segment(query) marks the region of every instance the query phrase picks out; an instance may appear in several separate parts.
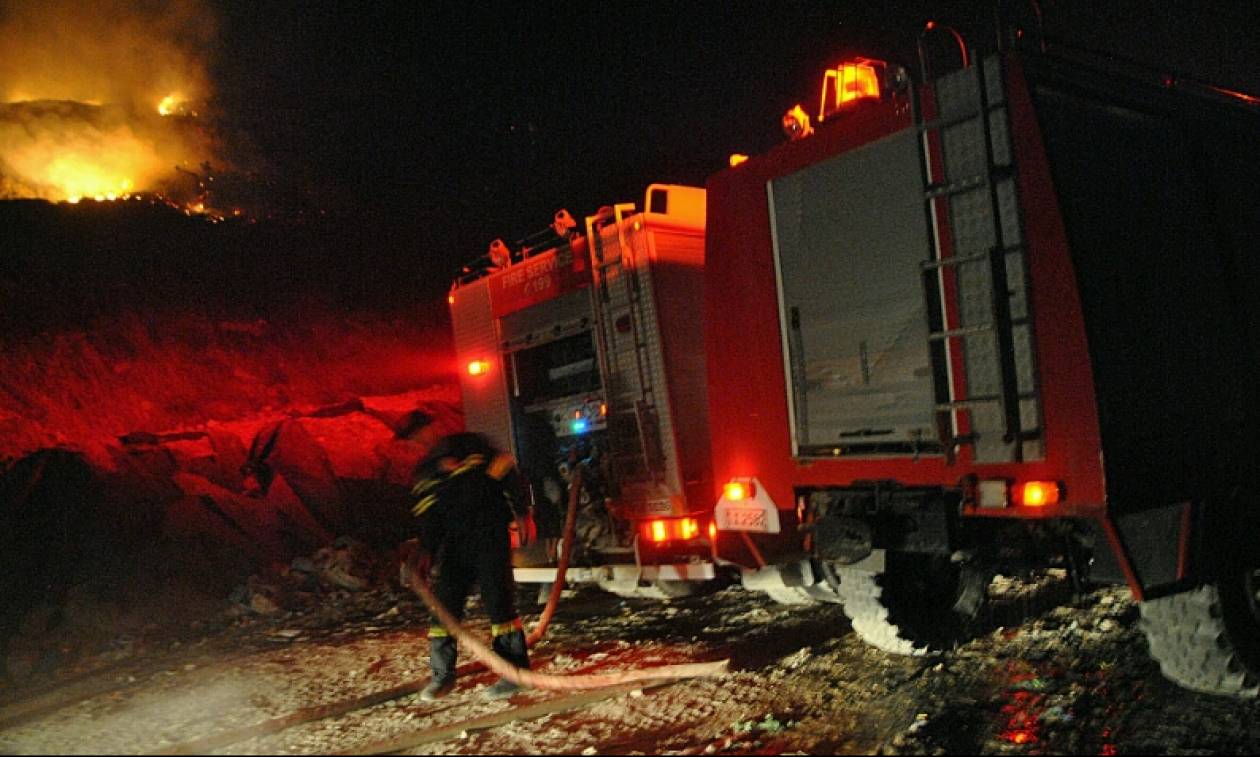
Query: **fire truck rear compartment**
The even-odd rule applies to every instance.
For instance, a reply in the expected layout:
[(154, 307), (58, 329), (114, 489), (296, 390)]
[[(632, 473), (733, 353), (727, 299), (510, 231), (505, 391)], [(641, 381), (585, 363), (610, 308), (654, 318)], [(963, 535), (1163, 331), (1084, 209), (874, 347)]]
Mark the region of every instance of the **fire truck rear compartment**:
[[(462, 361), (485, 361), (490, 368), (461, 378), (468, 424), (510, 446), (531, 483), (533, 503), (564, 485), (544, 487), (544, 472), (575, 463), (586, 466), (579, 510), (579, 546), (570, 580), (593, 580), (620, 594), (654, 588), (669, 596), (679, 596), (678, 583), (709, 581), (716, 576), (710, 539), (711, 481), (704, 402), (704, 371), (699, 322), (691, 312), (699, 300), (703, 253), (704, 190), (668, 185), (649, 186), (643, 214), (630, 203), (612, 206), (587, 219), (586, 236), (555, 237), (550, 248), (502, 252), (500, 264), (456, 284), (450, 297), (457, 349)], [(518, 580), (546, 582), (554, 574), (555, 554), (525, 533), (515, 559)]]
[(1140, 583), (1148, 589), (1230, 573), (1257, 557), (1254, 538), (1260, 523), (1247, 492), (1260, 470), (1252, 443), (1260, 412), (1260, 259), (1254, 254), (1260, 228), (1260, 116), (1152, 84), (1141, 86), (1085, 74), (1070, 66), (1029, 66), (1033, 97), (1077, 277), (1095, 385), (1110, 517)]

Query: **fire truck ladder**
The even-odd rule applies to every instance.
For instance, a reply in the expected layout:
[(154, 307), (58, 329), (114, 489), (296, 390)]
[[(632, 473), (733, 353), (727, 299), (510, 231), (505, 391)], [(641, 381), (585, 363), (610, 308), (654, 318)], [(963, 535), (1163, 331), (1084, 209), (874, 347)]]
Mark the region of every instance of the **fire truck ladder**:
[[(663, 456), (660, 446), (655, 392), (652, 380), (651, 359), (645, 337), (644, 295), (636, 261), (625, 232), (624, 217), (636, 209), (633, 203), (624, 203), (613, 206), (612, 214), (617, 233), (617, 248), (615, 252), (606, 247), (595, 221), (607, 219), (596, 215), (587, 218), (587, 238), (591, 243), (595, 326), (599, 364), (605, 387), (610, 458), (615, 472), (621, 484), (647, 483), (656, 484), (664, 481)], [(625, 359), (625, 350), (619, 348), (617, 333), (619, 329), (613, 314), (617, 307), (624, 303), (627, 307), (628, 332), (634, 357), (633, 375), (621, 362)]]
[[(1016, 294), (1008, 277), (1011, 256), (1017, 256), (1022, 273), (1025, 245), (1006, 241), (1013, 236), (1023, 239), (1022, 227), (1013, 235), (1004, 226), (999, 183), (1014, 179), (1013, 148), (1010, 160), (1000, 163), (995, 160), (993, 118), (1007, 118), (1005, 102), (991, 103), (985, 73), (986, 67), (1004, 83), (1002, 58), (984, 60), (975, 60), (963, 70), (972, 74), (975, 102), (961, 113), (925, 122), (920, 107), (915, 107), (925, 191), (925, 205), (929, 226), (933, 228), (931, 258), (921, 265), (929, 322), (929, 348), (934, 377), (937, 426), (950, 463), (958, 446), (968, 443), (978, 454), (981, 437), (999, 429), (983, 427), (975, 415), (976, 408), (995, 405), (1000, 408), (1002, 455), (1007, 461), (1020, 462), (1026, 458), (1025, 442), (1041, 438), (1040, 426), (1025, 428), (1020, 403), (1038, 400), (1035, 385), (1021, 392), (1014, 329), (1025, 326), (1031, 343), (1031, 319), (1025, 304), (1023, 316), (1012, 317), (1012, 299)], [(980, 204), (991, 225), (991, 244), (986, 251), (958, 253), (953, 243), (947, 257), (943, 237), (957, 234), (957, 227), (980, 217), (976, 214), (964, 219), (948, 200), (982, 190), (988, 198)], [(946, 140), (946, 130), (976, 122), (982, 139), (983, 161), (979, 173), (957, 178), (946, 176), (954, 157), (946, 147), (963, 152), (967, 146), (960, 140)], [(988, 317), (963, 324), (964, 295), (961, 278), (964, 267), (987, 269)], [(984, 383), (976, 373), (979, 355), (968, 353), (991, 348), (997, 376), (996, 392), (969, 394), (974, 385)], [(961, 389), (952, 381), (949, 343), (953, 341), (962, 349), (965, 380)], [(945, 111), (939, 80), (928, 80), (927, 65), (923, 66), (924, 80), (929, 82), (937, 112)], [(968, 431), (959, 435), (958, 412), (968, 412)], [(1021, 275), (1022, 301), (1028, 303), (1026, 277)], [(953, 287), (946, 287), (946, 271), (952, 271)], [(1031, 415), (1039, 419), (1041, 413), (1034, 403)], [(1030, 351), (1022, 360), (1032, 360)]]

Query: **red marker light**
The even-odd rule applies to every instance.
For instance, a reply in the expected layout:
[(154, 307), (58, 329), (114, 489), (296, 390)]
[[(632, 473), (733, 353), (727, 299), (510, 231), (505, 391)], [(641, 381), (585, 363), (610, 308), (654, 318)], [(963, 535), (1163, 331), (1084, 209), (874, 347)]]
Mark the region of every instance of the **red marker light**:
[(473, 376), (483, 375), (489, 371), (490, 366), (487, 360), (474, 360), (469, 363), (467, 367), (468, 373)]
[(1020, 488), (1020, 504), (1029, 507), (1039, 507), (1057, 504), (1060, 499), (1060, 488), (1057, 482), (1051, 481), (1027, 481)]

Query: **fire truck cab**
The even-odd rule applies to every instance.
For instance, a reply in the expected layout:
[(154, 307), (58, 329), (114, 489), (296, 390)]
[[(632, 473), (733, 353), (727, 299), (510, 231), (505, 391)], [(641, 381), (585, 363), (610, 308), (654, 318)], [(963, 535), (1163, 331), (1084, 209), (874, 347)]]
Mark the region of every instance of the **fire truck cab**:
[[(572, 466), (583, 468), (576, 563), (567, 570), (567, 580), (593, 582), (623, 596), (680, 596), (719, 576), (711, 552), (712, 481), (704, 400), (705, 372), (699, 309), (704, 248), (704, 189), (655, 183), (647, 188), (641, 209), (632, 202), (607, 206), (585, 220), (583, 229), (562, 209), (549, 229), (510, 245), (496, 239), (486, 256), (466, 268), (450, 289), (449, 300), (467, 427), (483, 432), (514, 453), (527, 479), (536, 514), (545, 506), (562, 515), (568, 503), (560, 495)], [(536, 533), (522, 533), (514, 559), (517, 581), (545, 583), (554, 579), (556, 556)]]

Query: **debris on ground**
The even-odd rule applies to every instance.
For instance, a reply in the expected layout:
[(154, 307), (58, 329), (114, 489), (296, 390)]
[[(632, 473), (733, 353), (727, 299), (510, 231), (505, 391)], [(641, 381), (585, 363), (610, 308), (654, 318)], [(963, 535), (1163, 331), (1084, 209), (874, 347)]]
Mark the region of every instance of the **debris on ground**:
[[(1191, 694), (1166, 683), (1146, 653), (1134, 603), (1123, 587), (1097, 589), (1021, 618), (1009, 616), (956, 649), (929, 660), (891, 656), (865, 645), (850, 631), (839, 605), (785, 606), (734, 585), (706, 596), (671, 600), (625, 599), (582, 587), (560, 607), (551, 631), (532, 656), (539, 671), (585, 673), (730, 656), (733, 671), (719, 680), (692, 680), (630, 690), (581, 707), (550, 711), (548, 692), (527, 692), (509, 703), (484, 702), (474, 693), (494, 679), (489, 673), (463, 676), (449, 701), (423, 704), (409, 688), (383, 704), (235, 740), (212, 751), (231, 754), (341, 752), (396, 737), (422, 738), (409, 752), (435, 754), (539, 753), (660, 754), (836, 754), (1251, 753), (1260, 745), (1260, 703)], [(86, 744), (111, 752), (153, 751), (202, 737), (256, 726), (427, 679), (427, 615), (417, 600), (385, 580), (354, 592), (321, 579), (314, 553), (288, 572), (304, 574), (321, 600), (312, 609), (243, 614), (180, 642), (135, 641), (123, 667), (98, 666), (102, 691), (21, 723), (0, 724), (0, 753), (72, 752)], [(470, 629), (488, 635), (484, 609), (474, 600), (468, 614)], [(513, 708), (535, 715), (511, 718)]]

